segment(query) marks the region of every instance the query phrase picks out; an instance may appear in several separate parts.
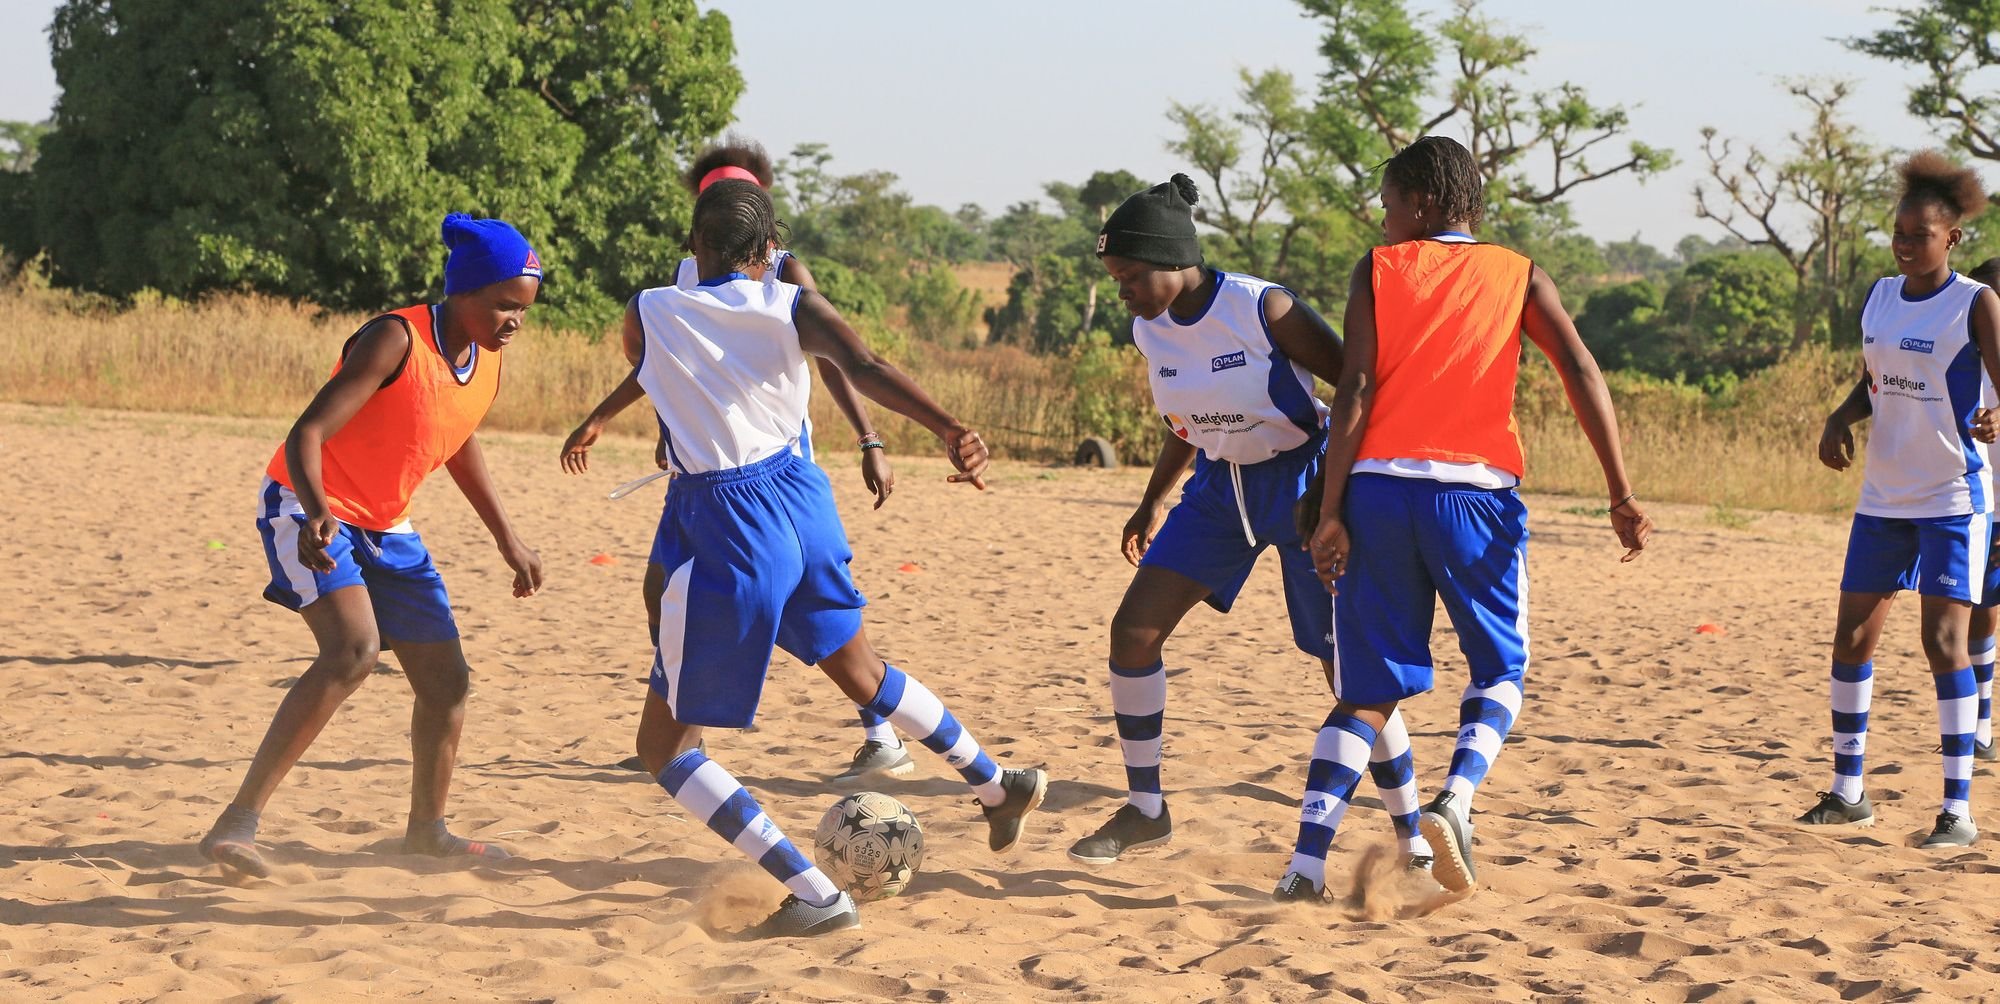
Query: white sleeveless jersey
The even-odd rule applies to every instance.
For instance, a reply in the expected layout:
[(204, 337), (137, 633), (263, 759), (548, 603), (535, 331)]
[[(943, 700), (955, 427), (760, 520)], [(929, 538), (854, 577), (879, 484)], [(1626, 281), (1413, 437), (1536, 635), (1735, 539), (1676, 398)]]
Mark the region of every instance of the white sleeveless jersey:
[(639, 294), (637, 306), (645, 337), (638, 378), (660, 417), (672, 468), (679, 473), (702, 473), (744, 466), (788, 450), (803, 456), (811, 376), (793, 318), (801, 287), (781, 282), (765, 282), (734, 273), (686, 288), (677, 285), (648, 289)]
[(1194, 319), (1180, 320), (1167, 311), (1152, 320), (1134, 318), (1133, 340), (1148, 361), (1149, 381), (1158, 408), (1171, 433), (1196, 446), (1211, 460), (1253, 465), (1305, 444), (1324, 424), (1329, 409), (1312, 394), (1313, 376), (1276, 347), (1266, 327), (1262, 307), (1265, 293), (1280, 286), (1252, 276), (1216, 271), (1214, 296)]
[[(696, 287), (700, 282), (696, 260), (692, 257), (685, 257), (677, 267), (675, 285), (685, 289)], [(782, 281), (786, 263), (792, 256), (788, 251), (781, 249), (774, 249), (771, 256), (771, 267), (764, 272), (763, 281), (767, 283), (774, 283)]]
[(1922, 299), (1905, 299), (1902, 275), (1876, 281), (1862, 312), (1863, 353), (1869, 379), (1872, 414), (1858, 514), (1894, 518), (1935, 517), (1989, 512), (1993, 509), (1989, 448), (1973, 439), (1968, 428), (1976, 408), (1993, 406), (1995, 396), (1969, 328), (1971, 307), (1985, 286), (1955, 273), (1945, 285)]

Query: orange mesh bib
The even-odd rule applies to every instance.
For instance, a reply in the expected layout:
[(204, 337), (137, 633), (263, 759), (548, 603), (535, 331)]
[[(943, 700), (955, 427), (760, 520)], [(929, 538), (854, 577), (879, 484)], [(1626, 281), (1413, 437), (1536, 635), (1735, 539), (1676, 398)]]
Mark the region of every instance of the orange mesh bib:
[[(401, 318), (410, 328), (413, 343), (401, 372), (386, 386), (379, 388), (353, 417), (324, 444), (322, 456), (323, 485), (330, 511), (344, 523), (369, 530), (388, 530), (407, 519), (414, 492), (422, 480), (452, 457), (472, 435), (498, 394), (500, 354), (475, 348), (471, 373), (461, 380), (439, 350), (429, 305), (415, 305), (383, 315)], [(281, 444), (267, 467), (268, 477), (288, 487), (294, 487)]]
[(1455, 463), (1483, 463), (1522, 477), (1524, 462), (1513, 406), (1520, 352), (1519, 334), (1532, 263), (1522, 255), (1497, 245), (1420, 240), (1374, 249), (1372, 267), (1377, 338), (1376, 393), (1357, 460), (1421, 459)]

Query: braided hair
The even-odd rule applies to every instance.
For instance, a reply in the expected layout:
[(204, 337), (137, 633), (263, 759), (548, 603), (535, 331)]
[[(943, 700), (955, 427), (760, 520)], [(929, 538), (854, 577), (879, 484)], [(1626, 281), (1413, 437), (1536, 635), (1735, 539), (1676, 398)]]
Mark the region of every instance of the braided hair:
[(1988, 206), (1987, 196), (1977, 174), (1973, 169), (1961, 166), (1939, 151), (1927, 150), (1915, 154), (1898, 168), (1903, 184), (1900, 202), (1911, 204), (1927, 203), (1937, 205), (1956, 223), (1976, 216)]
[(757, 184), (737, 179), (726, 179), (713, 184), (696, 199), (690, 245), (704, 245), (733, 268), (767, 261), (768, 248), (778, 240), (775, 211), (768, 193)]
[(1448, 137), (1432, 135), (1423, 137), (1412, 143), (1386, 162), (1384, 180), (1408, 196), (1426, 199), (1444, 223), (1463, 223), (1475, 231), (1483, 219), (1485, 208), (1485, 190), (1484, 181), (1471, 154), (1463, 145)]

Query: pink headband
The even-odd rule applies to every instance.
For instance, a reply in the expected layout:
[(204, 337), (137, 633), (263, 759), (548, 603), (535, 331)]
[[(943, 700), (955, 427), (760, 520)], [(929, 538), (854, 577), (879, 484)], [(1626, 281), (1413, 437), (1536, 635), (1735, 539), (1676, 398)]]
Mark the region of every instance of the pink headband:
[(761, 188), (762, 184), (754, 173), (743, 168), (731, 165), (725, 165), (711, 170), (700, 179), (697, 188), (698, 194), (717, 182), (723, 180), (743, 180), (756, 184)]

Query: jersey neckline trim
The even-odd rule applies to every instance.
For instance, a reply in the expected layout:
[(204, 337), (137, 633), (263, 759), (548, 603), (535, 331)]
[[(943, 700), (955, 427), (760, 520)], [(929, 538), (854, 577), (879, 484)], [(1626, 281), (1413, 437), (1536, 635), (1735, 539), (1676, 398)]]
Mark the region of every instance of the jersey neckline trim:
[(460, 386), (468, 385), (479, 362), (480, 350), (476, 342), (470, 343), (468, 361), (462, 369), (452, 361), (442, 340), (442, 330), (439, 305), (433, 304), (429, 306), (431, 317), (431, 334), (434, 347), (451, 372), (456, 383)]
[(1906, 292), (1908, 276), (1904, 277), (1904, 283), (1898, 290), (1899, 299), (1907, 303), (1920, 303), (1930, 300), (1952, 286), (1958, 281), (1959, 274), (1953, 269), (1947, 279), (1931, 292), (1919, 296), (1913, 297)]
[(1219, 296), (1220, 290), (1224, 280), (1224, 274), (1220, 269), (1209, 268), (1209, 272), (1213, 285), (1209, 298), (1193, 316), (1183, 319), (1174, 313), (1170, 305), (1165, 313), (1167, 317), (1177, 325), (1184, 327), (1192, 326), (1200, 322), (1213, 306)]

